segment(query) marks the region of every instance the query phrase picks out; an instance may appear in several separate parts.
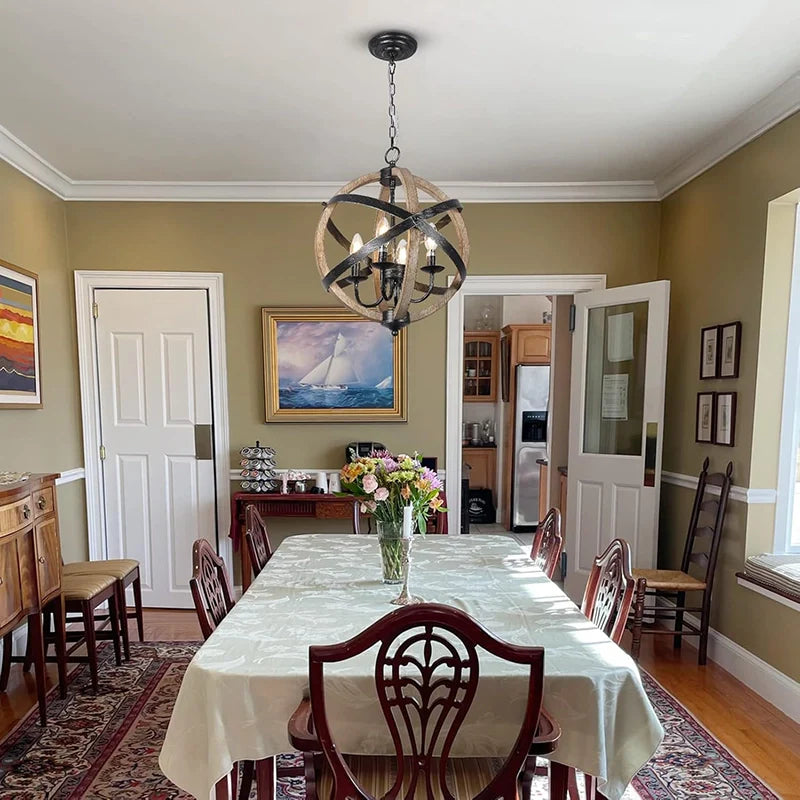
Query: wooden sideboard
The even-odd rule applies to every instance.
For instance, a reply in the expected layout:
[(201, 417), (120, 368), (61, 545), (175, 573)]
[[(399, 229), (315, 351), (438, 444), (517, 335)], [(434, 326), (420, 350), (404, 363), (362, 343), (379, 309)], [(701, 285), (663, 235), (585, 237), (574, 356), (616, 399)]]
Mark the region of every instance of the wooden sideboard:
[(54, 611), (57, 640), (59, 683), (62, 698), (66, 696), (66, 653), (64, 607), (61, 592), (62, 567), (55, 484), (56, 474), (31, 475), (27, 481), (0, 485), (0, 634), (3, 638), (3, 657), (0, 685), (4, 689), (7, 684), (11, 661), (12, 632), (27, 618), (29, 643), (34, 661), (41, 723), (46, 725), (45, 698), (45, 666), (41, 610), (48, 602)]

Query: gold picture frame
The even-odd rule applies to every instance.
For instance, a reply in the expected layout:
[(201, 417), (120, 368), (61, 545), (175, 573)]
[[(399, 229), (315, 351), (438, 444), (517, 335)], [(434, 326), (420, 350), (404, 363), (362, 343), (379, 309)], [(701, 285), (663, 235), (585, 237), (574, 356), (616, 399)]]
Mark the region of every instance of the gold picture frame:
[(262, 330), (264, 365), (265, 417), (267, 422), (406, 422), (407, 373), (406, 331), (402, 330), (394, 338), (388, 329), (345, 308), (280, 308), (263, 307), (262, 312)]

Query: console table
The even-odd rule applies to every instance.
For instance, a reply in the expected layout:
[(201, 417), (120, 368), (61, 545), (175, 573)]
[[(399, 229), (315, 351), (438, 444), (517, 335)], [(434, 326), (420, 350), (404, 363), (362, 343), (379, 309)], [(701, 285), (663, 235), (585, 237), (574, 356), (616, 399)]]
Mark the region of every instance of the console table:
[(9, 484), (0, 484), (0, 634), (3, 638), (3, 653), (0, 690), (6, 689), (12, 658), (12, 633), (27, 616), (29, 644), (34, 661), (41, 725), (46, 725), (46, 681), (42, 623), (42, 608), (49, 603), (55, 618), (59, 687), (62, 699), (66, 696), (66, 650), (64, 604), (61, 594), (62, 565), (56, 499), (55, 481), (57, 474), (30, 475), (27, 480)]
[[(245, 509), (247, 505), (254, 504), (262, 517), (285, 517), (323, 519), (353, 519), (357, 506), (351, 497), (331, 494), (289, 493), (290, 494), (235, 492), (231, 499), (231, 527), (229, 535), (240, 554), (243, 592), (250, 586), (252, 571), (248, 552), (243, 543), (245, 530)], [(429, 532), (447, 533), (447, 514), (436, 514), (429, 522)]]

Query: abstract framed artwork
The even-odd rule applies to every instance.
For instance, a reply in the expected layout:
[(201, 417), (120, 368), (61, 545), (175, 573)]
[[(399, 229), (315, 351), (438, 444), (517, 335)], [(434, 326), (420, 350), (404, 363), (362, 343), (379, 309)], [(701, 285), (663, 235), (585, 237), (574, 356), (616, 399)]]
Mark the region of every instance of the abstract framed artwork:
[(738, 378), (742, 329), (742, 323), (737, 321), (720, 326), (719, 342), (720, 352), (720, 359), (719, 378)]
[(728, 446), (734, 446), (735, 440), (735, 429), (737, 396), (736, 392), (716, 393), (716, 406), (714, 426), (715, 430), (715, 434), (714, 443), (719, 445)]
[(402, 331), (394, 338), (389, 330), (344, 308), (262, 308), (262, 324), (266, 422), (406, 421), (406, 332)]
[(710, 379), (718, 377), (719, 365), (719, 326), (704, 327), (701, 331), (700, 370), (700, 379)]
[(38, 316), (38, 276), (0, 259), (0, 408), (42, 408)]
[(714, 439), (715, 405), (715, 400), (716, 394), (712, 392), (697, 393), (696, 420), (696, 437), (695, 441), (699, 443), (712, 443)]

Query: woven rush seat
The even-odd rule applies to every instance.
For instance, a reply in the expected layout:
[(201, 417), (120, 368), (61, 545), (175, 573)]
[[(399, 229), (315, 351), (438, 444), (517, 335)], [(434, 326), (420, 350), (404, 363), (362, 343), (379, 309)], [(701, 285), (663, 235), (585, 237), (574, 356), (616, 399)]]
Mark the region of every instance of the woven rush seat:
[(105, 560), (68, 563), (63, 566), (63, 575), (109, 575), (116, 579), (122, 579), (139, 567), (139, 562), (133, 559), (113, 559)]
[(72, 575), (64, 574), (62, 582), (62, 591), (65, 601), (75, 601), (90, 600), (108, 588), (114, 586), (115, 578), (109, 575)]
[(698, 579), (687, 573), (679, 570), (639, 569), (632, 569), (634, 579), (645, 578), (647, 583), (647, 587), (651, 589), (682, 591), (698, 591), (706, 588), (706, 582)]

